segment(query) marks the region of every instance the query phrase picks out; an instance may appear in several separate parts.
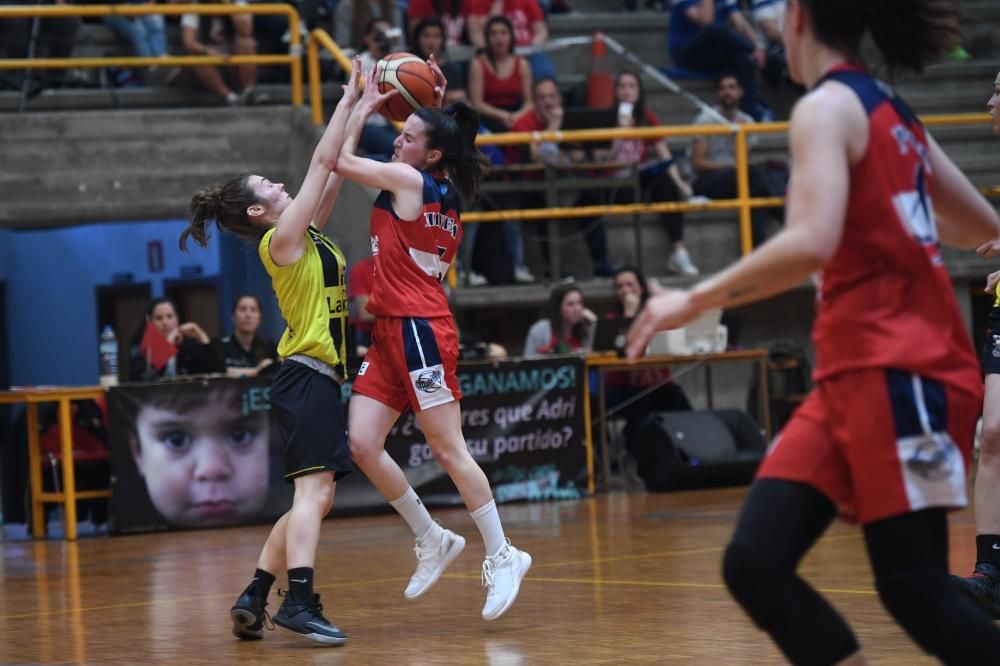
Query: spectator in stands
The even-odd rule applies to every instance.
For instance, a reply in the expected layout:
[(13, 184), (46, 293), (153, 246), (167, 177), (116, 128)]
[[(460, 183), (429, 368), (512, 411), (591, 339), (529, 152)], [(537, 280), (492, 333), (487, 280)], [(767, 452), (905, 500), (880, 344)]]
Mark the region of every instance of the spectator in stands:
[(771, 119), (774, 115), (758, 96), (757, 71), (766, 65), (766, 42), (760, 38), (740, 11), (737, 0), (672, 0), (670, 19), (669, 50), (674, 63), (689, 70), (717, 75), (724, 70), (734, 71), (745, 93), (741, 106), (742, 110), (756, 119)]
[[(693, 408), (682, 388), (674, 382), (668, 368), (656, 369), (639, 369), (606, 373), (606, 405), (609, 410), (616, 409), (616, 418), (626, 418), (624, 433), (627, 451), (635, 457), (635, 439), (643, 422), (650, 413), (661, 411), (687, 411)], [(636, 316), (649, 297), (651, 287), (658, 288), (655, 282), (648, 282), (642, 273), (635, 267), (628, 266), (618, 269), (614, 277), (615, 308), (608, 315), (607, 319), (625, 319), (630, 320)]]
[(546, 317), (535, 322), (530, 328), (526, 337), (523, 355), (527, 357), (561, 353), (585, 353), (592, 349), (595, 330), (596, 315), (585, 307), (581, 290), (573, 283), (562, 283), (555, 286), (551, 291), (547, 306)]
[(449, 104), (467, 99), (467, 78), (468, 62), (454, 62), (450, 59), (445, 38), (445, 26), (440, 18), (434, 17), (420, 19), (416, 24), (411, 33), (411, 43), (414, 54), (426, 61), (433, 55), (448, 83), (444, 103)]
[[(696, 175), (693, 185), (695, 195), (718, 199), (731, 199), (737, 196), (735, 140), (730, 136), (718, 136), (696, 137), (691, 142), (691, 163)], [(754, 123), (753, 119), (739, 109), (743, 91), (734, 73), (724, 72), (718, 78), (716, 88), (718, 104), (713, 109), (732, 123)], [(754, 245), (761, 243), (765, 239), (766, 219), (768, 213), (781, 224), (783, 213), (780, 209), (752, 209), (752, 228)], [(767, 181), (765, 173), (759, 166), (750, 164), (749, 169), (750, 194), (754, 197), (770, 197), (776, 195)], [(718, 124), (717, 117), (703, 109), (694, 120), (694, 124)]]
[(364, 357), (372, 343), (372, 331), (375, 320), (375, 316), (367, 310), (367, 305), (371, 291), (375, 267), (372, 256), (368, 255), (353, 265), (350, 270), (347, 281), (347, 295), (349, 306), (349, 321), (354, 333), (354, 354), (360, 358)]
[(213, 349), (209, 337), (197, 323), (191, 322), (180, 324), (175, 304), (170, 299), (158, 298), (150, 303), (130, 342), (129, 379), (133, 381), (146, 381), (183, 375), (222, 372), (226, 370)]
[(472, 60), (469, 67), (468, 84), (469, 101), (480, 114), (481, 121), (492, 131), (507, 131), (513, 124), (515, 119), (531, 110), (531, 70), (526, 60), (514, 53), (513, 28), (511, 21), (506, 16), (491, 16), (487, 22), (486, 27), (487, 44), (482, 53)]
[(754, 20), (758, 27), (770, 44), (783, 45), (782, 31), (785, 11), (785, 0), (752, 0), (752, 13)]
[[(167, 41), (164, 15), (160, 14), (147, 14), (138, 16), (111, 15), (103, 18), (104, 23), (113, 29), (131, 45), (136, 56), (143, 57), (163, 57), (167, 55)], [(146, 80), (168, 82), (167, 77), (173, 78), (180, 70), (176, 69), (161, 71), (159, 67), (153, 66), (146, 70)], [(132, 2), (125, 0), (117, 0), (108, 4), (151, 4), (151, 1), (136, 0)]]
[[(533, 108), (516, 120), (510, 130), (518, 132), (560, 131), (562, 127), (564, 112), (562, 98), (555, 80), (550, 78), (536, 80), (533, 86)], [(593, 262), (595, 276), (611, 277), (614, 272), (609, 260), (606, 232), (600, 220), (589, 220), (585, 218), (574, 218), (584, 236)], [(567, 151), (554, 142), (532, 142), (528, 147), (529, 162), (543, 164), (548, 168), (567, 168), (575, 161), (579, 161), (584, 157), (580, 151)], [(547, 272), (551, 272), (550, 255), (547, 224), (539, 223), (534, 226), (538, 231)], [(527, 208), (541, 208), (547, 205), (544, 193), (536, 192), (525, 192), (522, 197), (522, 205)], [(580, 195), (574, 194), (564, 202), (569, 205), (574, 205)], [(516, 157), (519, 151), (513, 151), (512, 156)]]
[[(435, 19), (441, 24), (444, 41), (443, 51), (450, 47), (456, 47), (468, 42), (466, 35), (466, 9), (464, 0), (410, 0), (407, 6), (407, 23), (410, 34), (417, 35), (418, 27), (425, 19)], [(449, 90), (455, 82), (442, 67), (448, 81)], [(417, 40), (415, 36), (412, 44), (417, 45)], [(438, 58), (439, 66), (442, 61)]]
[(387, 23), (387, 36), (401, 46), (403, 18), (399, 3), (394, 0), (338, 0), (334, 15), (334, 38), (337, 43), (345, 47), (350, 46), (360, 51), (367, 47), (367, 38), (371, 23), (375, 19), (381, 19)]
[(276, 369), (273, 364), (278, 360), (277, 346), (273, 341), (257, 333), (261, 320), (261, 306), (256, 296), (244, 293), (235, 300), (231, 315), (234, 328), (232, 334), (220, 338), (217, 342), (217, 353), (223, 359), (227, 375), (237, 377), (255, 377), (267, 368)]
[[(368, 119), (363, 129), (359, 145), (367, 157), (380, 161), (389, 161), (394, 151), (393, 145), (398, 133), (385, 117), (374, 112)], [(370, 19), (365, 28), (364, 37), (364, 49), (360, 54), (363, 73), (367, 73), (379, 60), (393, 51), (390, 33), (393, 29), (388, 20), (380, 18)]]
[[(195, 14), (183, 14), (180, 24), (183, 49), (190, 55), (209, 55), (225, 57), (231, 55), (256, 55), (257, 45), (253, 35), (253, 16), (249, 14), (236, 14), (229, 16), (211, 16)], [(195, 75), (202, 86), (232, 106), (252, 105), (265, 100), (256, 90), (257, 65), (240, 65), (235, 68), (239, 94), (230, 85), (219, 66), (211, 65), (199, 65), (192, 68)], [(234, 4), (246, 4), (245, 0), (234, 0)]]
[[(487, 47), (486, 22), (491, 16), (505, 16), (512, 22), (515, 45), (520, 47), (542, 46), (548, 39), (548, 30), (543, 13), (537, 0), (467, 0), (467, 30), (469, 41), (478, 48)], [(534, 80), (549, 77), (556, 79), (556, 71), (546, 53), (540, 51), (530, 55), (528, 59)]]
[[(600, 161), (605, 160), (622, 165), (614, 174), (624, 179), (631, 177), (633, 169), (639, 168), (639, 178), (644, 200), (655, 203), (680, 201), (692, 197), (692, 188), (681, 176), (665, 139), (656, 140), (618, 139), (613, 141), (610, 149), (596, 149), (594, 157)], [(658, 126), (659, 122), (652, 110), (647, 107), (644, 88), (638, 72), (625, 70), (618, 74), (615, 81), (618, 127)], [(671, 252), (667, 260), (668, 270), (684, 275), (697, 275), (699, 271), (693, 263), (683, 242), (683, 213), (676, 212), (660, 214), (671, 244)], [(588, 189), (579, 200), (579, 205), (590, 205), (608, 203), (607, 193)], [(624, 185), (610, 194), (614, 203), (633, 203), (634, 189)]]
[[(34, 58), (66, 58), (71, 57), (82, 22), (79, 17), (60, 17), (40, 20), (34, 50)], [(0, 20), (0, 57), (13, 58), (26, 58), (31, 48), (32, 18), (13, 18)], [(40, 76), (36, 73), (18, 74), (13, 73), (0, 80), (9, 87), (20, 88), (25, 76), (32, 80), (40, 80), (41, 87), (56, 87), (67, 81), (68, 73), (61, 70), (41, 70), (45, 72)], [(17, 5), (42, 5), (51, 4), (62, 5), (67, 4), (65, 0), (45, 1), (11, 0), (4, 4)]]

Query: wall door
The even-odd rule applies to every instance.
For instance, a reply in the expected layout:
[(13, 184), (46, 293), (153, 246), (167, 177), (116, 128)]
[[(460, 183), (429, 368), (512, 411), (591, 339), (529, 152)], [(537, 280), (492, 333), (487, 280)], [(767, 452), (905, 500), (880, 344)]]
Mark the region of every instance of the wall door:
[(218, 286), (215, 279), (195, 279), (193, 280), (183, 280), (167, 281), (164, 286), (165, 296), (173, 301), (177, 305), (181, 322), (194, 322), (200, 325), (211, 339), (220, 336), (222, 332), (218, 295)]

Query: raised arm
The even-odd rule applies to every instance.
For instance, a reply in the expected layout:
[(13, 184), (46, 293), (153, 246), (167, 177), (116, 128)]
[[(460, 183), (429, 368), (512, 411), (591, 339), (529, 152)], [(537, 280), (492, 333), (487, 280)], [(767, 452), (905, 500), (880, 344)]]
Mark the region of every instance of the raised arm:
[(377, 68), (373, 67), (365, 78), (365, 88), (360, 100), (356, 105), (347, 124), (346, 135), (336, 168), (338, 174), (346, 178), (372, 188), (387, 190), (396, 193), (407, 190), (421, 191), (423, 182), (420, 172), (410, 165), (399, 162), (383, 163), (355, 155), (361, 132), (367, 119), (388, 99), (398, 94), (395, 90), (382, 94), (378, 92), (377, 79)]
[(273, 260), (280, 265), (289, 265), (299, 259), (305, 248), (305, 233), (309, 226), (315, 222), (320, 226), (324, 225), (340, 187), (339, 179), (332, 177), (342, 145), (348, 119), (359, 95), (358, 84), (360, 77), (360, 58), (354, 58), (351, 75), (333, 115), (314, 152), (306, 175), (296, 197), (281, 215), (276, 224), (276, 229), (270, 241), (269, 251)]

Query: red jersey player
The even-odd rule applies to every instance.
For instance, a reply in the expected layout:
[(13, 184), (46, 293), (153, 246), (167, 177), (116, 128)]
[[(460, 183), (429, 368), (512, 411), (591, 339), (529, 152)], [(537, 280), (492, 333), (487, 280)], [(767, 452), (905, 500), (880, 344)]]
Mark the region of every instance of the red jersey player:
[(790, 74), (810, 89), (793, 111), (790, 131), (793, 169), (788, 194), (786, 226), (776, 237), (728, 269), (686, 291), (671, 291), (650, 299), (629, 333), (629, 355), (637, 356), (655, 330), (680, 327), (704, 310), (758, 300), (790, 288), (817, 272), (818, 316), (813, 334), (817, 357), (816, 388), (774, 442), (750, 491), (724, 559), (723, 574), (730, 591), (758, 626), (767, 631), (791, 663), (864, 664), (858, 643), (842, 617), (795, 572), (800, 560), (837, 514), (861, 523), (881, 601), (921, 648), (948, 664), (994, 664), (1000, 651), (1000, 630), (948, 580), (946, 509), (965, 506), (965, 473), (982, 396), (974, 352), (938, 250), (938, 241), (969, 250), (1000, 236), (998, 216), (922, 127), (918, 119), (888, 86), (872, 78), (860, 64), (860, 41), (869, 30), (890, 69), (920, 69), (958, 42), (958, 0), (909, 0), (905, 2), (789, 0), (784, 28)]
[[(488, 480), (470, 454), (461, 430), (460, 394), (457, 376), (458, 334), (441, 284), (461, 241), (461, 199), (474, 200), (486, 159), (474, 145), (480, 119), (472, 108), (461, 103), (448, 110), (423, 107), (408, 118), (395, 144), (391, 163), (380, 163), (353, 155), (364, 122), (393, 92), (380, 96), (373, 73), (351, 117), (336, 172), (352, 180), (381, 190), (371, 215), (371, 239), (375, 270), (368, 310), (376, 316), (372, 344), (354, 382), (348, 422), (352, 458), (410, 526), (416, 538), (417, 568), (403, 595), (413, 600), (426, 592), (464, 548), (464, 538), (434, 522), (400, 468), (384, 450), (385, 437), (402, 412), (411, 407), (435, 457), (454, 482), (483, 537), (486, 553), (482, 571), (487, 594), (482, 618), (492, 621), (504, 613), (516, 599), (521, 581), (533, 561), (528, 554), (512, 546), (504, 533)], [(446, 82), (432, 59), (430, 63), (440, 81), (439, 99), (443, 99)]]

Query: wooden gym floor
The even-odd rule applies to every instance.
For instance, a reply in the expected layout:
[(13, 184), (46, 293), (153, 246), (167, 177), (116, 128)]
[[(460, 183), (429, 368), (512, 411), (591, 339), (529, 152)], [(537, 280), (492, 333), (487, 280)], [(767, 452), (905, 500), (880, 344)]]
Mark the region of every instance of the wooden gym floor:
[[(767, 638), (750, 624), (722, 587), (719, 571), (721, 551), (731, 531), (745, 488), (658, 495), (614, 494), (576, 502), (509, 505), (501, 509), (508, 535), (535, 558), (516, 605), (496, 622), (482, 622), (481, 540), (465, 510), (435, 510), (435, 516), (467, 537), (467, 549), (426, 597), (408, 603), (401, 594), (414, 565), (411, 536), (395, 514), (326, 521), (317, 564), (317, 583), (327, 616), (350, 636), (347, 645), (337, 648), (324, 647), (281, 629), (265, 633), (264, 641), (240, 642), (231, 637), (228, 609), (252, 572), (267, 526), (89, 539), (77, 542), (3, 542), (0, 564), (0, 664), (232, 664), (413, 665), (450, 664), (500, 666), (539, 664), (772, 664), (783, 662)], [(936, 663), (920, 653), (886, 615), (875, 596), (859, 530), (837, 523), (804, 562), (803, 573), (848, 617), (873, 665), (915, 665)], [(975, 556), (973, 515), (968, 511), (952, 516), (952, 570), (969, 571)], [(280, 602), (273, 590), (269, 610)]]

